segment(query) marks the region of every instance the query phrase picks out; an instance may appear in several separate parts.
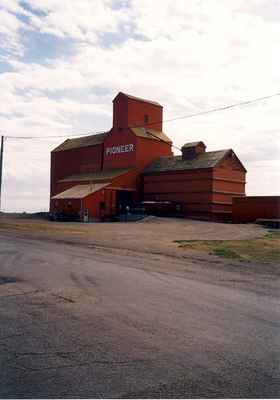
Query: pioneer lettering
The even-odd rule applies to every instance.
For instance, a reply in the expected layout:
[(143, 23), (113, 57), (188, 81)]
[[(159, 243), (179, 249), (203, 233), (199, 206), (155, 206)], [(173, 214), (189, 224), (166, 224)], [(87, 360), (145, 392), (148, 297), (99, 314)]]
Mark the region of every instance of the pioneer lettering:
[(119, 145), (111, 147), (106, 148), (106, 155), (110, 155), (122, 153), (126, 153), (134, 151), (134, 145), (132, 144), (128, 144), (126, 145)]

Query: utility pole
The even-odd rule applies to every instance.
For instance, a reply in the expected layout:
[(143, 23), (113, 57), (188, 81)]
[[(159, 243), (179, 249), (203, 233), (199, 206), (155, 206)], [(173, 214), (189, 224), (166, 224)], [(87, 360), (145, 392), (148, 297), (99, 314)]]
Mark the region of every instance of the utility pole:
[(3, 164), (3, 160), (4, 146), (4, 137), (5, 136), (1, 135), (1, 142), (0, 159), (0, 213), (1, 211), (1, 203), (2, 181)]

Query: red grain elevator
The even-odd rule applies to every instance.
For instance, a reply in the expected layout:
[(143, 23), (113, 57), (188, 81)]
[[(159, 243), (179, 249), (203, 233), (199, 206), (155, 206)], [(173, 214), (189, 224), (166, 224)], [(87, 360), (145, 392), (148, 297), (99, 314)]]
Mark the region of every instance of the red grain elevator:
[[(142, 172), (150, 163), (161, 156), (172, 156), (172, 142), (162, 131), (162, 106), (158, 103), (128, 95), (120, 92), (113, 101), (113, 125), (111, 130), (103, 134), (89, 136), (72, 139), (68, 139), (51, 152), (51, 190), (50, 213), (82, 214), (86, 212), (92, 218), (99, 218), (105, 215), (114, 215), (120, 206), (133, 205), (140, 201), (143, 195), (142, 180)], [(83, 185), (87, 185), (87, 191)]]
[(91, 219), (98, 219), (113, 216), (126, 206), (132, 207), (142, 201), (157, 203), (162, 202), (176, 202), (181, 204), (184, 216), (195, 218), (215, 220), (231, 220), (232, 210), (232, 197), (237, 196), (245, 196), (245, 183), (246, 170), (232, 149), (228, 149), (208, 152), (203, 142), (186, 143), (182, 148), (182, 155), (174, 156), (172, 152), (172, 142), (162, 130), (163, 108), (159, 103), (136, 97), (120, 92), (113, 101), (113, 126), (108, 132), (66, 140), (51, 152), (51, 175), (50, 212), (54, 215), (60, 214), (75, 215), (81, 218), (85, 215)]

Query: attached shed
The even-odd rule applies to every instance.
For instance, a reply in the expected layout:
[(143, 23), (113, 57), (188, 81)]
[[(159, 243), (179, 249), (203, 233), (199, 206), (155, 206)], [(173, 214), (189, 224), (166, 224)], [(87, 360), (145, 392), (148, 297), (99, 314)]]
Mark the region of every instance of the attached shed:
[(100, 209), (100, 205), (104, 200), (105, 194), (104, 189), (111, 184), (109, 181), (104, 183), (84, 184), (76, 185), (52, 197), (53, 205), (53, 214), (62, 214), (70, 216), (78, 216), (82, 219), (82, 215), (89, 215), (93, 218), (97, 218), (101, 217), (102, 207)]

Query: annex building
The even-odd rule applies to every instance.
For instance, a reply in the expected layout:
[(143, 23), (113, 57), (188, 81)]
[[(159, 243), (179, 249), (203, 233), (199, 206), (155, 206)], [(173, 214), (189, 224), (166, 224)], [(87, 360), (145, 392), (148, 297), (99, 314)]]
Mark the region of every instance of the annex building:
[(52, 214), (60, 213), (86, 215), (94, 220), (116, 215), (128, 206), (133, 207), (142, 202), (151, 203), (155, 205), (165, 202), (180, 204), (183, 215), (187, 217), (215, 220), (231, 220), (232, 210), (232, 199), (236, 196), (245, 196), (245, 180), (246, 170), (232, 149), (219, 150), (208, 152), (204, 143), (200, 141), (186, 144), (182, 147), (182, 154), (174, 156), (172, 152), (172, 140), (162, 131), (163, 107), (158, 103), (128, 95), (120, 92), (113, 101), (113, 125), (111, 130), (106, 133), (66, 140), (51, 152), (51, 177), (50, 210)]

